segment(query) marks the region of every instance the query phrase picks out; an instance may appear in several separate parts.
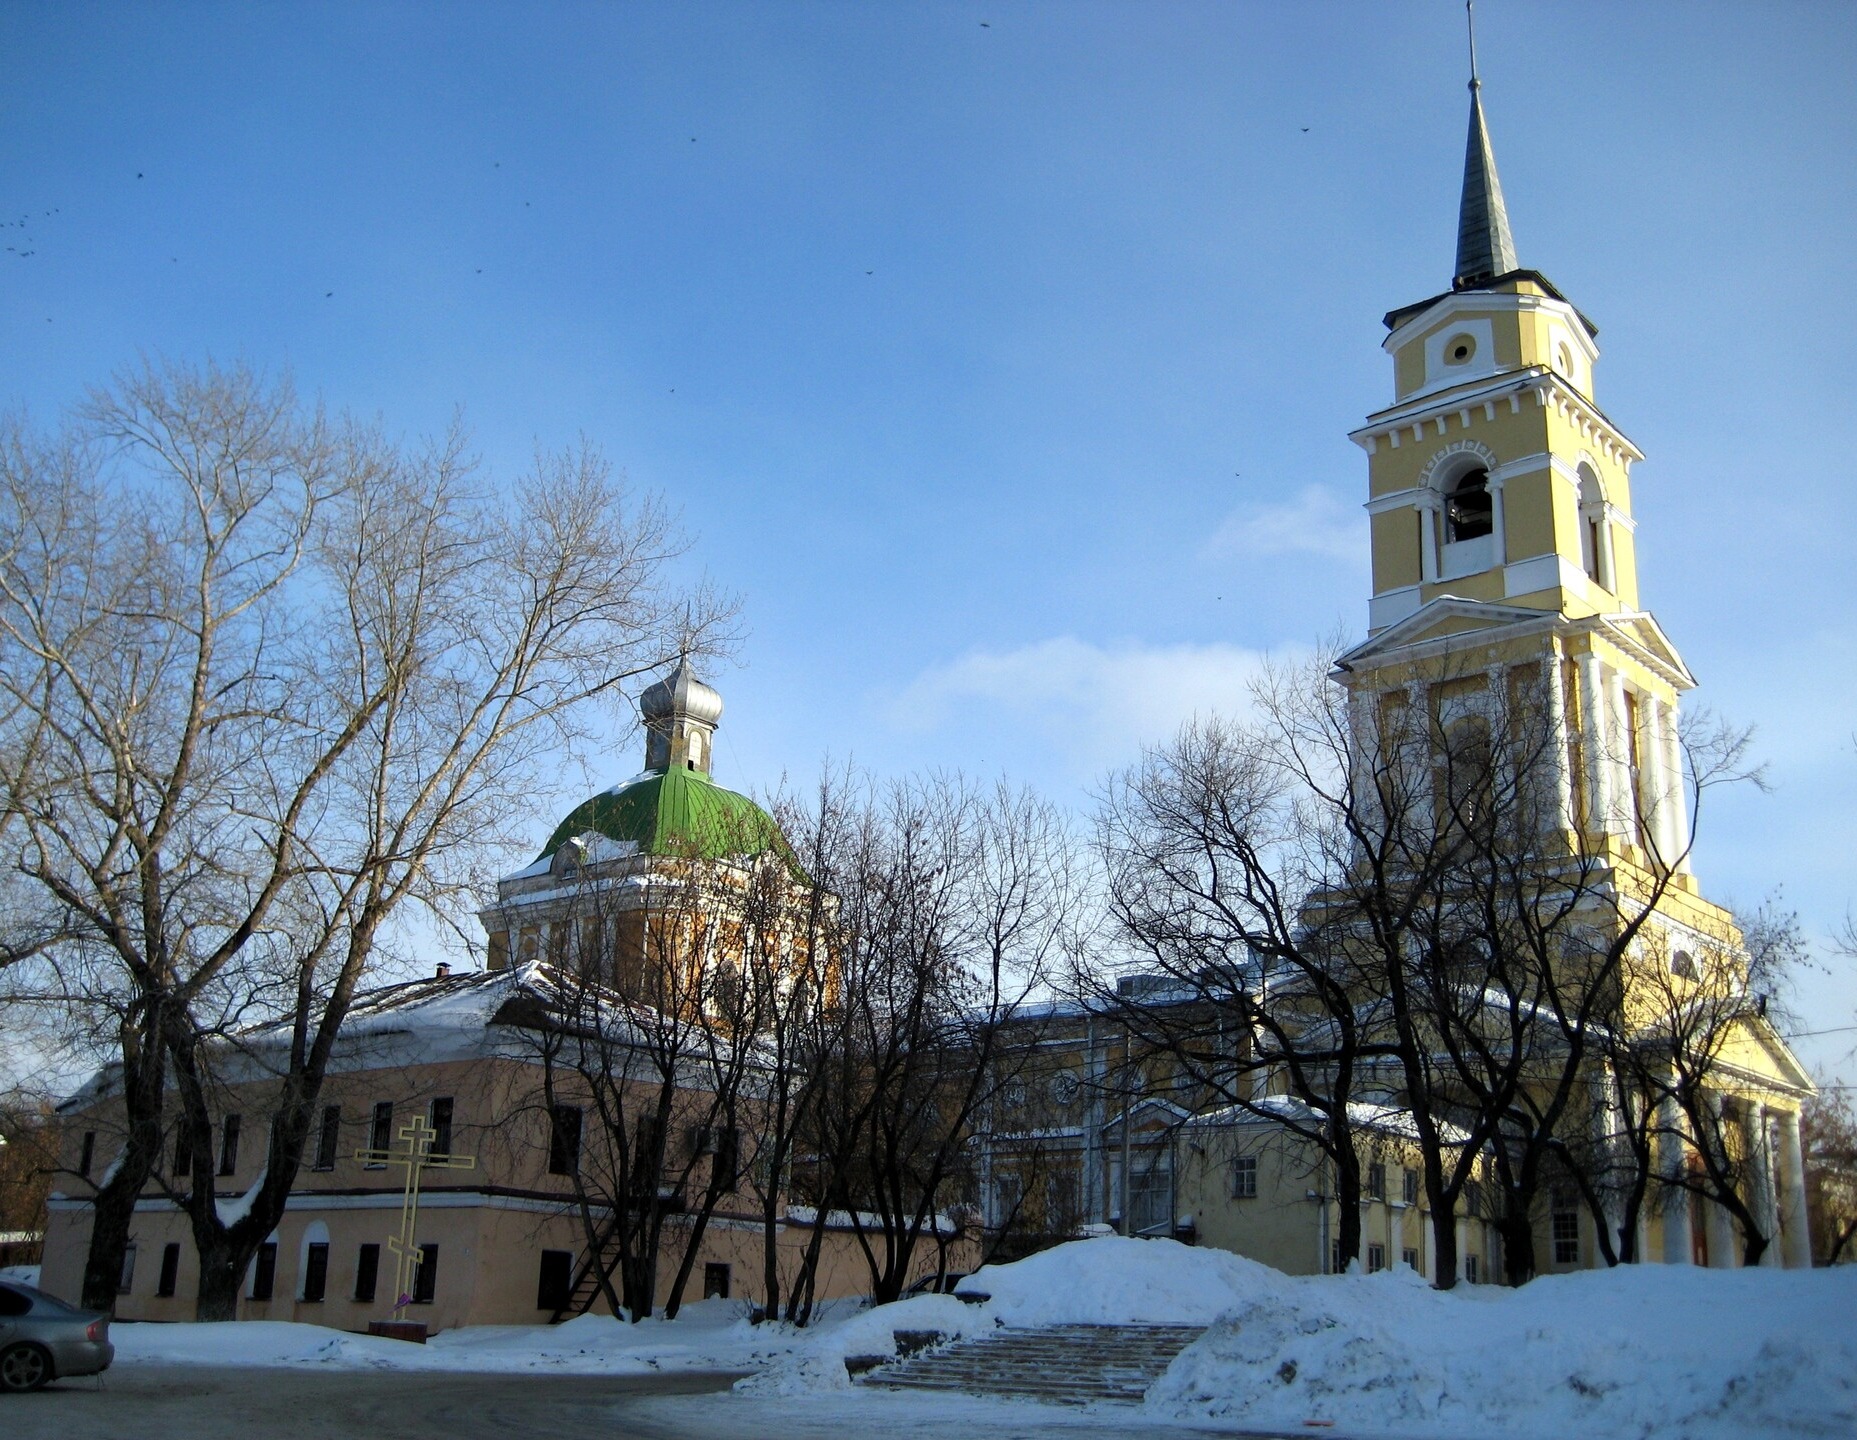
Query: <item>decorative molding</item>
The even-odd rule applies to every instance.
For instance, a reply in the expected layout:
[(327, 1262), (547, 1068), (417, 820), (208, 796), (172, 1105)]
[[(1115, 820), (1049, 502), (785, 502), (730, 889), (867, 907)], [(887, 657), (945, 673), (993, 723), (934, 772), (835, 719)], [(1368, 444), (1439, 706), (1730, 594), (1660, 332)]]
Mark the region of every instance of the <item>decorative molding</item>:
[(1466, 456), (1480, 463), (1490, 472), (1493, 479), (1497, 469), (1496, 454), (1487, 446), (1478, 441), (1466, 437), (1440, 449), (1432, 455), (1420, 472), (1419, 488), (1437, 490), (1434, 479), (1441, 468), (1457, 468), (1455, 462)]

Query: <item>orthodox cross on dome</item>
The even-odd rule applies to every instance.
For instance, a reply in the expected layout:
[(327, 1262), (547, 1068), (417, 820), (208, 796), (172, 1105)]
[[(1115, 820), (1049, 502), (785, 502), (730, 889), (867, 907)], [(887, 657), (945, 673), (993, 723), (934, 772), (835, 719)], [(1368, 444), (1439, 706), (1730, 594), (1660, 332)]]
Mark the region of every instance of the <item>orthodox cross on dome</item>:
[(418, 1117), (397, 1130), (401, 1145), (385, 1150), (361, 1149), (354, 1156), (363, 1163), (405, 1167), (406, 1175), (399, 1235), (388, 1238), (386, 1247), (396, 1256), (393, 1319), (404, 1319), (405, 1308), (413, 1302), (421, 1250), (415, 1237), (422, 1172), (428, 1169), (474, 1170), (476, 1157), (449, 1153), (435, 1156), (431, 1149), (438, 1133), (424, 1117)]
[(1472, 100), (1464, 170), (1456, 260), (1453, 288), (1460, 290), (1473, 287), (1520, 268), (1510, 228), (1481, 101), (1475, 49), (1473, 0), (1467, 0), (1471, 76), (1469, 84)]

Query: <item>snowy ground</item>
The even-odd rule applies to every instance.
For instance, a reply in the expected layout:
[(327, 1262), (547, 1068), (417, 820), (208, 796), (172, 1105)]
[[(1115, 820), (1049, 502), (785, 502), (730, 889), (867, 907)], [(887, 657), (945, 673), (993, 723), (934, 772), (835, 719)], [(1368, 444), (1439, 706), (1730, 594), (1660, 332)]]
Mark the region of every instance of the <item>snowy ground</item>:
[(297, 1366), (489, 1373), (544, 1372), (613, 1375), (689, 1369), (751, 1370), (761, 1368), (791, 1352), (798, 1340), (785, 1328), (750, 1326), (741, 1303), (707, 1301), (686, 1305), (677, 1321), (649, 1320), (633, 1326), (604, 1316), (583, 1316), (559, 1325), (467, 1327), (440, 1333), (423, 1346), (300, 1323), (254, 1321), (231, 1324), (115, 1324), (110, 1331), (120, 1365), (187, 1364), (222, 1366)]
[(1543, 1278), (1517, 1291), (1484, 1286), (1435, 1293), (1409, 1272), (1296, 1279), (1226, 1253), (1155, 1241), (1086, 1240), (975, 1275), (963, 1287), (993, 1296), (980, 1306), (937, 1295), (861, 1312), (846, 1307), (806, 1334), (747, 1324), (739, 1303), (714, 1301), (688, 1307), (680, 1320), (631, 1326), (590, 1316), (556, 1327), (480, 1327), (441, 1334), (424, 1347), (293, 1324), (119, 1325), (112, 1331), (122, 1365), (165, 1363), (616, 1375), (715, 1369), (755, 1370), (734, 1395), (700, 1402), (718, 1409), (829, 1420), (877, 1434), (948, 1419), (962, 1406), (1051, 1423), (1101, 1425), (1109, 1414), (851, 1389), (843, 1357), (891, 1352), (896, 1330), (937, 1330), (952, 1336), (1055, 1323), (1176, 1322), (1210, 1326), (1150, 1391), (1142, 1426), (1304, 1433), (1314, 1426), (1338, 1435), (1533, 1440), (1713, 1440), (1857, 1435), (1857, 1267), (1815, 1272), (1717, 1271), (1651, 1266)]

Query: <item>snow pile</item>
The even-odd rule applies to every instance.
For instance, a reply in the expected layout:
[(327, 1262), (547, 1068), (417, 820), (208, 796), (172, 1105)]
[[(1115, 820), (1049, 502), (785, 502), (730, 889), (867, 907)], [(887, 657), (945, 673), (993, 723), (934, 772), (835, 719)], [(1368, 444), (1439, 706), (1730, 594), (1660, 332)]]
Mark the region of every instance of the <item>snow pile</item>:
[(848, 1358), (869, 1356), (894, 1357), (899, 1353), (898, 1332), (934, 1332), (950, 1340), (985, 1333), (996, 1327), (993, 1319), (952, 1296), (928, 1294), (863, 1311), (844, 1321), (819, 1325), (807, 1330), (793, 1352), (766, 1371), (736, 1383), (738, 1391), (766, 1395), (794, 1395), (824, 1390), (849, 1390), (852, 1383), (845, 1363)]
[(716, 1300), (686, 1305), (676, 1321), (653, 1319), (634, 1325), (605, 1316), (585, 1315), (560, 1325), (466, 1327), (442, 1332), (423, 1345), (291, 1322), (250, 1321), (222, 1324), (116, 1324), (111, 1333), (119, 1363), (279, 1367), (298, 1366), (435, 1371), (623, 1374), (696, 1369), (748, 1370), (776, 1361), (794, 1347), (792, 1335), (780, 1327), (751, 1327), (738, 1303)]
[(1251, 1297), (1270, 1293), (1287, 1278), (1272, 1268), (1222, 1250), (1189, 1247), (1170, 1240), (1146, 1240), (1109, 1236), (1055, 1247), (1012, 1264), (985, 1266), (960, 1283), (960, 1291), (990, 1295), (985, 1311), (996, 1323), (1017, 1328), (1070, 1324), (1210, 1324)]
[(1146, 1406), (1154, 1417), (1297, 1430), (1314, 1421), (1359, 1434), (1420, 1431), (1438, 1436), (1605, 1437), (1742, 1440), (1746, 1436), (1839, 1436), (1857, 1433), (1857, 1270), (1808, 1272), (1641, 1266), (1541, 1278), (1518, 1290), (1465, 1286), (1440, 1294), (1406, 1270), (1377, 1275), (1285, 1280), (1272, 1293), (1253, 1296), (1186, 1350), (1150, 1392)]
[(897, 1354), (896, 1331), (937, 1331), (950, 1338), (987, 1334), (999, 1326), (1164, 1323), (1209, 1325), (1148, 1393), (1145, 1421), (1300, 1433), (1310, 1425), (1354, 1436), (1513, 1437), (1517, 1440), (1706, 1440), (1857, 1435), (1857, 1267), (1809, 1272), (1644, 1266), (1544, 1277), (1520, 1289), (1465, 1285), (1440, 1293), (1404, 1267), (1372, 1276), (1292, 1277), (1227, 1252), (1109, 1237), (1073, 1242), (1009, 1265), (985, 1267), (962, 1283), (961, 1292), (991, 1296), (979, 1305), (931, 1295), (871, 1310), (807, 1334), (766, 1372), (738, 1383), (738, 1392), (778, 1395), (849, 1389), (845, 1357)]

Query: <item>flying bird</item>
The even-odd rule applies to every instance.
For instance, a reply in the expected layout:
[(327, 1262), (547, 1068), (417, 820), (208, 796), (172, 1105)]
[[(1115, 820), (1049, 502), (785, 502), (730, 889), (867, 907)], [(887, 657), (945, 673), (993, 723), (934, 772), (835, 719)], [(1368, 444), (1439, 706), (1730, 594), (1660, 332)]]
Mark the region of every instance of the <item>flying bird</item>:
[(1302, 133), (1309, 133), (1310, 127), (1306, 126), (1301, 127)]
[(325, 292), (325, 298), (332, 298), (334, 292)]
[(136, 177), (139, 181), (144, 178), (144, 174), (142, 172), (138, 172)]

